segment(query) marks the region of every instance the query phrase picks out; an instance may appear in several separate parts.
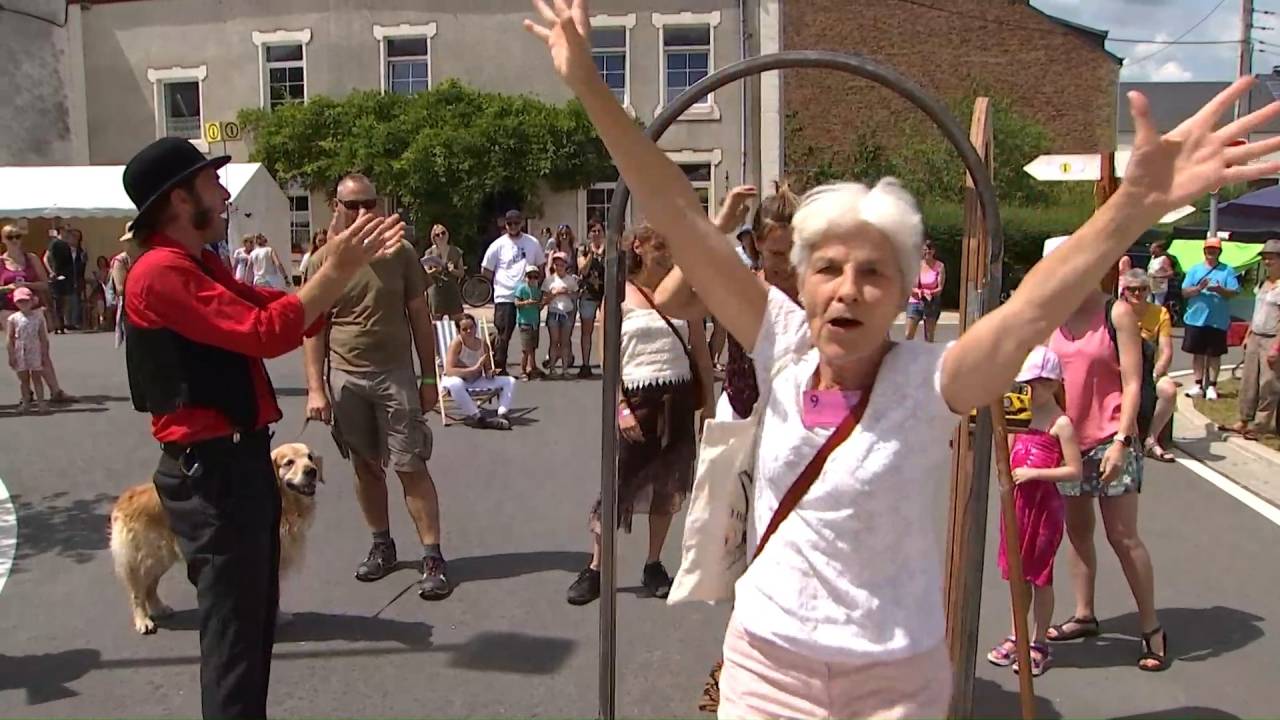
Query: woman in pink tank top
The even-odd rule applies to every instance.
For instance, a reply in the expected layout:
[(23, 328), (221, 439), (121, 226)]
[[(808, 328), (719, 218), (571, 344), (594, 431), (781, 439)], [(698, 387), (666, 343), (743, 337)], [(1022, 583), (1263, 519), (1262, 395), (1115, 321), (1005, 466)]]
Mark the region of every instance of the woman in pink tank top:
[(1094, 604), (1097, 561), (1093, 539), (1095, 524), (1094, 497), (1100, 507), (1105, 533), (1124, 571), (1138, 609), (1142, 633), (1142, 650), (1137, 667), (1150, 672), (1167, 668), (1167, 636), (1160, 626), (1155, 608), (1153, 571), (1150, 556), (1137, 531), (1138, 500), (1142, 482), (1142, 458), (1137, 437), (1142, 371), (1141, 337), (1137, 317), (1126, 302), (1111, 304), (1111, 320), (1117, 340), (1113, 343), (1106, 316), (1109, 296), (1100, 292), (1091, 295), (1052, 335), (1048, 346), (1060, 357), (1067, 403), (1065, 410), (1075, 428), (1083, 458), (1082, 480), (1058, 484), (1065, 501), (1075, 603), (1075, 614), (1049, 630), (1048, 640), (1058, 642), (1097, 635), (1100, 631)]
[(922, 247), (922, 258), (917, 281), (910, 292), (906, 314), (907, 318), (906, 341), (914, 340), (919, 325), (923, 320), (925, 342), (934, 342), (936, 327), (942, 311), (942, 292), (945, 285), (945, 264), (936, 258), (936, 247), (932, 240), (926, 239)]

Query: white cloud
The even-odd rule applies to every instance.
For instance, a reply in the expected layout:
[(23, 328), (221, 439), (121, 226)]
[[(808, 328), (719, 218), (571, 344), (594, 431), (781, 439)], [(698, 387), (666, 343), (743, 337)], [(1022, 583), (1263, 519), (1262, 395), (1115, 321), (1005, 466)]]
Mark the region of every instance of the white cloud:
[(1150, 80), (1157, 82), (1183, 82), (1190, 81), (1193, 77), (1193, 73), (1189, 70), (1182, 66), (1180, 62), (1174, 60), (1163, 63), (1150, 73)]

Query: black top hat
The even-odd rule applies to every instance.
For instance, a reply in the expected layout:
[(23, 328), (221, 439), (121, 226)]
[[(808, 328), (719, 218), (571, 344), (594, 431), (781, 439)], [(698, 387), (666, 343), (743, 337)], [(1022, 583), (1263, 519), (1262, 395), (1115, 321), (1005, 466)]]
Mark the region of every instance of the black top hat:
[(219, 169), (230, 162), (230, 155), (207, 158), (186, 139), (171, 137), (166, 137), (155, 141), (138, 152), (126, 165), (123, 175), (124, 188), (138, 210), (138, 216), (142, 217), (177, 184), (207, 168)]

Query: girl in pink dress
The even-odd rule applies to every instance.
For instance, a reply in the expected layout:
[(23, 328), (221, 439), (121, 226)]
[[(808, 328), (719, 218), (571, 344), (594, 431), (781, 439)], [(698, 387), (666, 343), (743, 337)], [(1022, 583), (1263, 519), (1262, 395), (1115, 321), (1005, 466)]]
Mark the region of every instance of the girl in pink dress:
[[(1082, 459), (1072, 423), (1065, 413), (1060, 359), (1048, 348), (1039, 345), (1031, 351), (1015, 381), (1029, 385), (1031, 389), (1032, 418), (1029, 428), (1011, 439), (1011, 465), (1013, 472), (1015, 505), (1024, 579), (1032, 585), (1033, 639), (1031, 646), (1032, 676), (1039, 676), (1050, 666), (1052, 657), (1046, 640), (1054, 606), (1052, 582), (1054, 559), (1064, 534), (1064, 504), (1055, 483), (1080, 479)], [(1011, 666), (1018, 673), (1015, 636), (1011, 634), (987, 654), (988, 661), (999, 666)], [(1005, 548), (1005, 526), (1001, 522), (998, 561), (1003, 579), (1010, 580)]]

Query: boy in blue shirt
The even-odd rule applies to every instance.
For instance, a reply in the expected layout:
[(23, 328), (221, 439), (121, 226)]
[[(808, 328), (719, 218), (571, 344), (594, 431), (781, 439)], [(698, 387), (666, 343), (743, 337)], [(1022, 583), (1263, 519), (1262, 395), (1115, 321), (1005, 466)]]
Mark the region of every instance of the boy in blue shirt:
[(1192, 354), (1196, 385), (1185, 393), (1190, 397), (1203, 397), (1213, 400), (1218, 399), (1216, 385), (1220, 370), (1221, 358), (1227, 351), (1227, 335), (1231, 319), (1229, 302), (1240, 290), (1239, 281), (1233, 268), (1218, 261), (1222, 251), (1221, 239), (1210, 237), (1204, 243), (1205, 262), (1194, 266), (1187, 271), (1182, 288), (1186, 306), (1184, 316), (1185, 333), (1182, 348), (1185, 353)]
[(525, 272), (525, 279), (515, 290), (516, 323), (520, 336), (522, 353), (521, 368), (526, 381), (542, 377), (542, 373), (537, 366), (535, 357), (539, 342), (541, 309), (543, 304), (541, 285), (541, 273), (537, 265), (529, 265)]

